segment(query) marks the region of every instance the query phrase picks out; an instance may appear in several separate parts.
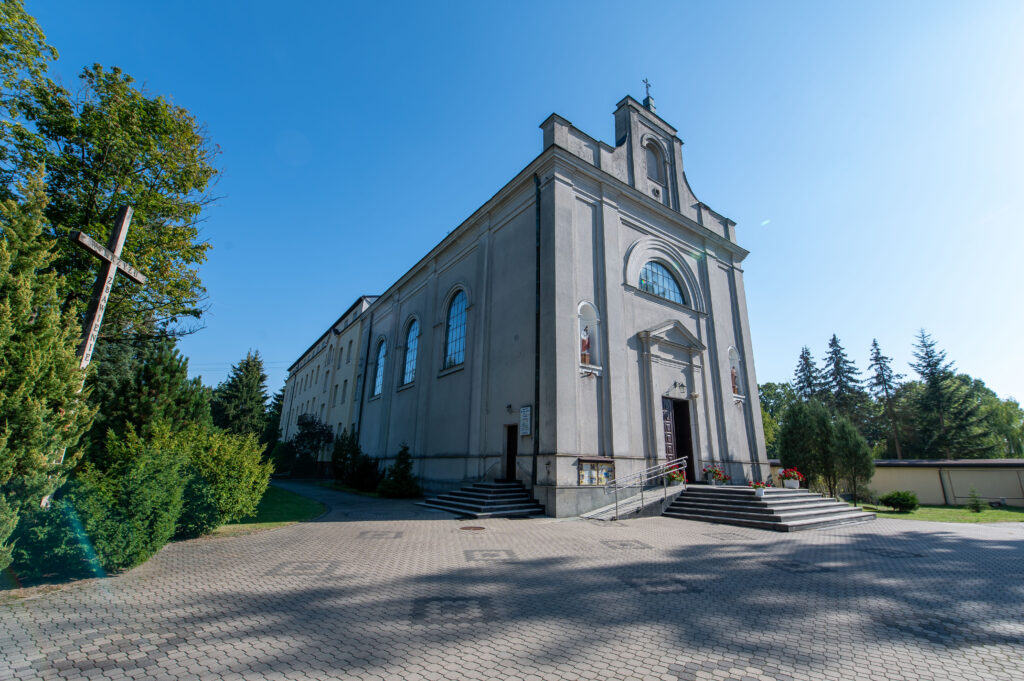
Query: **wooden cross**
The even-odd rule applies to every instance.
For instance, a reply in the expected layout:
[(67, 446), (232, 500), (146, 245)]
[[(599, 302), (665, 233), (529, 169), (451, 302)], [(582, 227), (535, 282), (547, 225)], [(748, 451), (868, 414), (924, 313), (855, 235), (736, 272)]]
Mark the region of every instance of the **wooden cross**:
[(642, 80), (642, 82), (645, 86), (646, 90), (646, 95), (649, 99), (650, 95), (650, 90), (651, 84), (647, 78), (646, 78)]
[(91, 359), (108, 299), (118, 270), (122, 272), (131, 280), (141, 285), (146, 283), (146, 277), (119, 258), (121, 253), (134, 210), (129, 206), (124, 206), (120, 210), (106, 248), (89, 236), (79, 231), (72, 231), (69, 236), (71, 240), (102, 260), (101, 271), (95, 283), (89, 308), (83, 339), (78, 351), (81, 369), (87, 367)]

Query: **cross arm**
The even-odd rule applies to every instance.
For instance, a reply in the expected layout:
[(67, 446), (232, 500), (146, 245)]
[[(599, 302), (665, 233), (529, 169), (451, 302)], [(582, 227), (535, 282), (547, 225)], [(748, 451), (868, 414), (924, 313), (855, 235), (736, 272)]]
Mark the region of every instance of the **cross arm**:
[(133, 281), (141, 285), (146, 283), (147, 278), (134, 268), (119, 258), (113, 253), (90, 236), (79, 231), (72, 231), (69, 235), (70, 239), (103, 260), (116, 264), (117, 268)]

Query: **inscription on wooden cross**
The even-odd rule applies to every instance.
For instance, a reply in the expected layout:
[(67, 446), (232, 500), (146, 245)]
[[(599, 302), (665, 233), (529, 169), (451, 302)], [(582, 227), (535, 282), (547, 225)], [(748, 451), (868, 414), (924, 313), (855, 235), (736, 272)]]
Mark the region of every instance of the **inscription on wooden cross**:
[(146, 283), (146, 277), (119, 258), (121, 254), (133, 213), (131, 206), (124, 206), (120, 210), (106, 248), (88, 235), (78, 231), (72, 231), (69, 236), (71, 240), (102, 260), (101, 270), (96, 280), (89, 306), (83, 339), (78, 351), (80, 358), (80, 368), (84, 369), (89, 364), (98, 335), (107, 302), (118, 270), (131, 280), (141, 285)]

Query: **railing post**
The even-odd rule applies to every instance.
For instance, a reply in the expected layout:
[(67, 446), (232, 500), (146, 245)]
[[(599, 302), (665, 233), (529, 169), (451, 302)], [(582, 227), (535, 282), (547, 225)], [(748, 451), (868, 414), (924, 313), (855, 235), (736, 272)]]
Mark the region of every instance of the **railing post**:
[(618, 509), (618, 486), (616, 483), (613, 488), (615, 496), (615, 518), (617, 521), (619, 516)]

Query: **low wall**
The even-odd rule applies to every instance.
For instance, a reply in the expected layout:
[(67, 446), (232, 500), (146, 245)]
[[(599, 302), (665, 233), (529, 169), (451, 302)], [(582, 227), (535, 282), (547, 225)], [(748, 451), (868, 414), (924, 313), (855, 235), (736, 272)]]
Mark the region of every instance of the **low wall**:
[[(903, 460), (875, 460), (875, 473), (868, 487), (879, 496), (898, 490), (914, 491), (922, 505), (965, 505), (973, 488), (984, 501), (1005, 501), (1007, 505), (1024, 507), (1024, 459)], [(777, 475), (783, 469), (778, 459), (771, 459), (770, 464), (773, 473)]]
[(895, 490), (910, 490), (916, 493), (921, 504), (932, 505), (965, 505), (973, 488), (982, 499), (989, 501), (998, 501), (1002, 499), (1010, 506), (1024, 506), (1024, 460), (1020, 459), (990, 460), (963, 460), (941, 461), (903, 460), (879, 460), (875, 462), (876, 470), (869, 487), (880, 496)]

